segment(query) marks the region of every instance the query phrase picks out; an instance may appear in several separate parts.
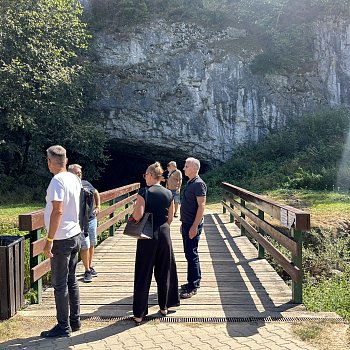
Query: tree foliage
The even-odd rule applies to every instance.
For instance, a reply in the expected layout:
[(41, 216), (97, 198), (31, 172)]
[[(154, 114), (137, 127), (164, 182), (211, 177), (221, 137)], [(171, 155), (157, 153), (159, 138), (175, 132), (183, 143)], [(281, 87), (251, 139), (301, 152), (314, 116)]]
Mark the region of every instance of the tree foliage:
[(1, 2), (0, 7), (0, 135), (0, 173), (13, 176), (17, 174), (44, 173), (45, 163), (45, 149), (52, 144), (61, 144), (67, 148), (70, 155), (77, 161), (84, 163), (88, 161), (100, 163), (106, 159), (103, 154), (105, 133), (97, 125), (97, 121), (87, 109), (87, 103), (91, 96), (89, 89), (91, 82), (90, 70), (87, 58), (90, 37), (86, 29), (86, 24), (81, 21), (82, 9), (76, 0), (9, 0)]

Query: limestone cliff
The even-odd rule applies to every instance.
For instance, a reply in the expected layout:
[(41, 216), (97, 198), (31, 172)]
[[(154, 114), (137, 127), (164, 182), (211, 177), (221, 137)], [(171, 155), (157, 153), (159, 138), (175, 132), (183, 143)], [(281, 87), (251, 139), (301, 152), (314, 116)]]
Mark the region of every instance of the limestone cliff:
[(195, 24), (176, 23), (172, 24), (159, 21), (145, 27), (135, 27), (131, 32), (129, 28), (119, 32), (95, 31), (96, 66), (98, 71), (98, 87), (102, 97), (94, 107), (108, 118), (108, 129), (111, 139), (124, 147), (132, 146), (141, 153), (151, 149), (176, 150), (179, 154), (196, 156), (206, 163), (215, 163), (227, 160), (237, 145), (250, 140), (255, 141), (272, 129), (284, 126), (287, 119), (296, 117), (324, 106), (350, 104), (350, 23), (319, 22), (315, 27), (317, 35), (314, 45), (315, 66), (309, 71), (299, 75), (272, 75), (258, 76), (251, 73), (249, 66), (253, 55), (237, 44), (247, 39), (244, 31), (229, 27), (221, 31), (209, 31)]

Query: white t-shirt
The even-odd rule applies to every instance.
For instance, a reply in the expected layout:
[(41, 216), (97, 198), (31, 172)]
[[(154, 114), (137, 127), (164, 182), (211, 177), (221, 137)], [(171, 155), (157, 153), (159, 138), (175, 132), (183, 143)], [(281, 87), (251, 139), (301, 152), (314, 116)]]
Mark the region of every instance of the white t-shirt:
[(63, 240), (74, 236), (80, 233), (81, 229), (79, 223), (79, 210), (81, 186), (80, 179), (75, 175), (69, 172), (61, 172), (53, 177), (47, 189), (46, 204), (44, 215), (46, 229), (49, 230), (50, 218), (53, 208), (52, 201), (63, 201), (63, 211), (59, 227), (54, 237), (55, 240)]

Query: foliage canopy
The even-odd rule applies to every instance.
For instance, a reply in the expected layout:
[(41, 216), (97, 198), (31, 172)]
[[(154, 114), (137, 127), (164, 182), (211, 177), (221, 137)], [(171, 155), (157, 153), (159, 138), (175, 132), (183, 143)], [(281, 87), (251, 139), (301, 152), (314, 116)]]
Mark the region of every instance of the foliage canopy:
[(54, 144), (61, 144), (67, 148), (69, 156), (84, 164), (88, 160), (99, 163), (105, 160), (103, 153), (105, 134), (97, 125), (97, 121), (87, 109), (87, 103), (91, 96), (89, 89), (91, 82), (90, 70), (87, 58), (90, 36), (86, 29), (86, 24), (81, 21), (82, 9), (78, 2), (73, 0), (10, 0), (0, 3), (0, 58), (0, 176), (11, 176), (18, 179), (19, 174), (36, 174), (47, 175), (45, 161), (45, 149)]

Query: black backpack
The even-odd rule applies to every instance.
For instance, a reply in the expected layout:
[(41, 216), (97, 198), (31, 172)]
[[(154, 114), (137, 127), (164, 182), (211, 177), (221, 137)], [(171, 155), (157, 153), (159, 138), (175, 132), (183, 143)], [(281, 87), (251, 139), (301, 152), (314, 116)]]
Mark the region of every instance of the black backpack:
[(92, 213), (94, 206), (94, 192), (83, 187), (81, 187), (80, 200), (80, 204), (79, 221), (81, 229), (84, 234), (85, 237), (89, 236), (88, 235), (89, 219)]

